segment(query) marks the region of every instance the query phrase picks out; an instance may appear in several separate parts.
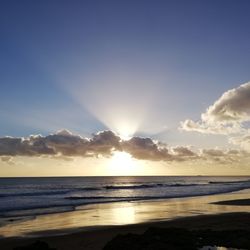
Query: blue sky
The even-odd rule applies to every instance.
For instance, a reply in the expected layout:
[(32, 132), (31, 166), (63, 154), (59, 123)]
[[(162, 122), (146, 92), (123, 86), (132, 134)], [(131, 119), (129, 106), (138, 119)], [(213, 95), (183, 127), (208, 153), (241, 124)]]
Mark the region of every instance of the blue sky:
[[(250, 5), (249, 1), (96, 1), (27, 1), (1, 1), (0, 12), (0, 29), (1, 33), (0, 48), (0, 81), (1, 85), (0, 98), (0, 135), (25, 136), (31, 134), (51, 132), (63, 128), (85, 134), (108, 128), (68, 91), (74, 84), (74, 76), (83, 75), (82, 86), (89, 84), (84, 76), (93, 76), (107, 69), (117, 71), (116, 67), (126, 75), (136, 72), (146, 78), (160, 74), (160, 91), (156, 93), (158, 101), (148, 119), (159, 120), (159, 126), (170, 128), (173, 133), (161, 133), (162, 140), (175, 141), (172, 134), (176, 135), (176, 140), (191, 143), (188, 135), (179, 134), (177, 130), (179, 122), (188, 118), (196, 119), (224, 92), (249, 80), (249, 62), (250, 48), (249, 15)], [(144, 94), (145, 90), (142, 83), (132, 95), (136, 97)], [(152, 135), (157, 133), (157, 131), (149, 131)], [(157, 86), (153, 79), (150, 84)]]
[(201, 174), (212, 175), (249, 175), (250, 145), (250, 84), (249, 79), (250, 37), (250, 2), (246, 0), (207, 0), (201, 1), (181, 0), (107, 0), (103, 1), (53, 0), (30, 1), (26, 0), (2, 0), (0, 6), (0, 176), (117, 175), (193, 175)]

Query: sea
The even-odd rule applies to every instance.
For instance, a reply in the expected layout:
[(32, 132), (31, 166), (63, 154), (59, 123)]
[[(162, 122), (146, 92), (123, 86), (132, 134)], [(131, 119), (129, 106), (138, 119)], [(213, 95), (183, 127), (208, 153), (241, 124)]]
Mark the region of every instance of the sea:
[(83, 207), (88, 204), (128, 201), (128, 202), (153, 200), (209, 195), (231, 192), (250, 188), (250, 177), (231, 177), (185, 176), (157, 176), (151, 177), (147, 176), (133, 177), (71, 177), (15, 178), (0, 178), (0, 219), (30, 216), (69, 211), (73, 211), (79, 206)]

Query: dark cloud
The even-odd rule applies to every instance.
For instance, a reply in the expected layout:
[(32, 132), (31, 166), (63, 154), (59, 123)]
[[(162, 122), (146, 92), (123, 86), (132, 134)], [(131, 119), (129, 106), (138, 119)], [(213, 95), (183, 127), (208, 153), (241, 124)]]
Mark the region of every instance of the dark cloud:
[(172, 160), (172, 156), (168, 153), (168, 149), (166, 148), (162, 148), (160, 147), (149, 138), (132, 137), (130, 140), (122, 142), (122, 149), (127, 152), (131, 154), (134, 158), (140, 159), (151, 160)]
[(16, 138), (8, 137), (0, 138), (0, 156), (30, 156), (51, 155), (74, 156), (89, 156), (101, 154), (102, 155), (111, 155), (112, 150), (121, 150), (120, 138), (111, 131), (102, 131), (92, 135), (94, 136), (90, 139), (81, 137), (81, 136), (73, 134), (65, 129), (54, 134), (51, 134), (47, 136), (35, 135), (37, 136), (32, 135), (27, 138)]
[(14, 138), (10, 137), (0, 138), (0, 155), (5, 155), (14, 156), (18, 155), (27, 156), (31, 156), (43, 154), (55, 154), (54, 150), (53, 149), (48, 147), (44, 141), (45, 140), (39, 139), (42, 138), (38, 136), (35, 140), (31, 139), (36, 137), (30, 137), (26, 139), (22, 138)]
[(22, 154), (23, 152), (21, 145), (22, 143), (22, 139), (20, 138), (4, 137), (6, 138), (0, 138), (0, 155), (13, 155)]
[(126, 141), (121, 139), (121, 138), (111, 131), (102, 131), (92, 135), (92, 138), (84, 138), (78, 135), (75, 135), (65, 129), (54, 134), (51, 134), (47, 136), (36, 135), (32, 135), (27, 138), (14, 138), (8, 137), (0, 138), (0, 156), (42, 156), (47, 155), (55, 157), (61, 157), (80, 156), (85, 157), (102, 155), (107, 157), (112, 155), (113, 151), (124, 151), (130, 153), (134, 158), (138, 159), (158, 161), (168, 161), (179, 160), (196, 155), (190, 149), (183, 147), (175, 148), (171, 154), (165, 144), (155, 142), (149, 138), (134, 137)]
[(181, 146), (177, 146), (179, 147), (172, 148), (173, 153), (177, 155), (178, 156), (188, 157), (192, 157), (197, 156), (197, 154), (193, 152), (193, 151), (186, 147)]
[(87, 152), (89, 141), (86, 139), (78, 135), (74, 135), (70, 132), (66, 130), (63, 130), (56, 133), (57, 134), (52, 134), (48, 136), (44, 137), (41, 138), (41, 142), (39, 143), (45, 143), (46, 146), (52, 149), (56, 154), (60, 154), (68, 156), (81, 155), (85, 155)]
[(74, 156), (85, 156), (101, 154), (104, 155), (110, 155), (112, 150), (119, 149), (120, 145), (120, 138), (110, 131), (103, 131), (93, 135), (91, 139), (84, 138), (78, 135), (75, 135), (65, 129), (54, 134), (51, 134), (47, 136), (35, 135), (37, 136), (32, 135), (27, 138), (16, 138), (8, 137), (0, 138), (0, 155), (5, 156), (30, 156), (51, 155)]
[(243, 156), (243, 151), (233, 150), (225, 151), (218, 149), (204, 149), (200, 151), (200, 153), (192, 151), (189, 147), (180, 146), (171, 148), (168, 148), (167, 145), (160, 142), (155, 142), (150, 138), (134, 137), (129, 140), (122, 140), (121, 138), (111, 131), (102, 131), (92, 135), (92, 138), (84, 138), (79, 135), (75, 135), (65, 129), (54, 134), (51, 134), (47, 136), (36, 135), (32, 135), (26, 138), (16, 138), (8, 137), (0, 138), (0, 157), (2, 161), (9, 162), (15, 156), (47, 156), (62, 159), (70, 160), (72, 156), (87, 157), (100, 156), (111, 157), (114, 151), (123, 151), (129, 153), (134, 158), (143, 160), (160, 161), (184, 161), (200, 159), (220, 162), (233, 161), (237, 160)]
[(89, 141), (88, 148), (90, 151), (104, 155), (110, 155), (112, 150), (121, 150), (121, 148), (120, 141), (121, 141), (120, 137), (116, 135), (111, 131), (102, 131), (95, 134), (93, 134), (93, 138)]

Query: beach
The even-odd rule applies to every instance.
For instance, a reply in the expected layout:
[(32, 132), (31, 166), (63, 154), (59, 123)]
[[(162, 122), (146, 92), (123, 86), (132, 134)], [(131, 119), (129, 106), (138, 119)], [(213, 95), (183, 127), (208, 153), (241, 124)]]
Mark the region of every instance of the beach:
[[(52, 247), (59, 249), (90, 249), (95, 250), (102, 249), (105, 245), (109, 241), (118, 234), (135, 233), (142, 233), (150, 227), (178, 227), (190, 229), (204, 229), (227, 230), (231, 229), (236, 230), (241, 229), (250, 230), (250, 208), (249, 204), (250, 196), (250, 189), (240, 191), (223, 194), (206, 196), (139, 202), (124, 202), (115, 203), (86, 205), (84, 209), (76, 211), (36, 216), (35, 218), (23, 221), (18, 221), (4, 225), (0, 228), (0, 232), (3, 237), (0, 241), (0, 248), (4, 250), (11, 249), (16, 246), (29, 244), (38, 239), (45, 241)], [(230, 201), (229, 205), (222, 204), (226, 201)]]
[(18, 0), (0, 1), (0, 235), (0, 250), (250, 250), (250, 31), (250, 0), (233, 1), (161, 0), (108, 0), (104, 1), (78, 0)]

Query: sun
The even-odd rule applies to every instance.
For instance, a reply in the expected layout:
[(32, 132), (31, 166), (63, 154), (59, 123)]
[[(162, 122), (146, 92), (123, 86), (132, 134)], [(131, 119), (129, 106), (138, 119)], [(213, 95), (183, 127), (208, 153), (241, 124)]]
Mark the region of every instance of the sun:
[(143, 165), (140, 161), (133, 158), (129, 153), (125, 152), (118, 151), (114, 151), (113, 155), (112, 156), (107, 164), (107, 171), (112, 174), (110, 175), (126, 176), (131, 175), (135, 175), (142, 171), (143, 167)]
[(121, 122), (115, 131), (117, 131), (117, 132), (119, 136), (122, 140), (128, 140), (132, 138), (136, 130), (136, 127), (135, 127), (128, 123), (122, 122)]
[(129, 140), (133, 137), (128, 133), (119, 133), (118, 136), (122, 139), (120, 140), (127, 141)]

